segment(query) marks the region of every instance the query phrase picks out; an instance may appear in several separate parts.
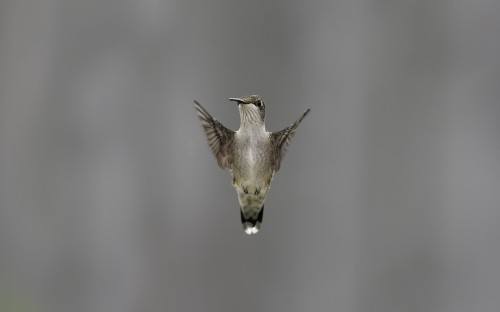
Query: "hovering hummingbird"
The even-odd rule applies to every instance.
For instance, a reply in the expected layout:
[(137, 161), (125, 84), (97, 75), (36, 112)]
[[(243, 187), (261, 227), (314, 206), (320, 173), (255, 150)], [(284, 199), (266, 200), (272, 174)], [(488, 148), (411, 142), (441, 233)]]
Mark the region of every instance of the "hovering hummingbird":
[(297, 121), (290, 126), (278, 132), (268, 132), (265, 128), (265, 103), (258, 95), (251, 95), (228, 99), (237, 103), (240, 115), (240, 128), (234, 132), (212, 117), (196, 100), (194, 105), (203, 127), (210, 147), (215, 156), (220, 167), (229, 170), (232, 176), (232, 183), (237, 192), (240, 206), (241, 221), (245, 232), (252, 235), (259, 231), (262, 221), (265, 198), (270, 186), (274, 173), (279, 170), (281, 161), (294, 134), (296, 129), (304, 118), (311, 110), (307, 109)]

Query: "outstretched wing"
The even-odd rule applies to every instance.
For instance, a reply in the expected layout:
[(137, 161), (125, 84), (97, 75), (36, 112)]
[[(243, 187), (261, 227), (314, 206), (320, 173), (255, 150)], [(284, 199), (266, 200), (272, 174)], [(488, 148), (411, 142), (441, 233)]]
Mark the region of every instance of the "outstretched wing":
[(274, 153), (273, 158), (273, 170), (278, 171), (280, 167), (281, 160), (282, 160), (287, 150), (291, 140), (297, 128), (302, 121), (305, 117), (310, 111), (308, 108), (297, 121), (296, 121), (290, 126), (282, 130), (277, 132), (273, 132), (271, 135), (271, 139), (273, 146)]
[(227, 128), (214, 118), (196, 101), (194, 101), (194, 105), (197, 111), (198, 116), (200, 119), (204, 130), (208, 140), (209, 145), (213, 152), (216, 158), (218, 163), (221, 168), (229, 168), (231, 161), (229, 153), (229, 148), (234, 136), (234, 131)]

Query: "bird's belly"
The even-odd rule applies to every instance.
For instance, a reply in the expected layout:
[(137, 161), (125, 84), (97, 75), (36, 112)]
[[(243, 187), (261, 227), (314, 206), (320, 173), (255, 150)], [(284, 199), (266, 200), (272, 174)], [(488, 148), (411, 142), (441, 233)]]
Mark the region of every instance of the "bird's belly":
[(233, 185), (239, 192), (253, 194), (257, 195), (262, 192), (267, 190), (271, 180), (273, 173), (271, 168), (272, 167), (260, 164), (255, 164), (251, 165), (247, 162), (239, 167), (232, 170), (233, 180)]
[(253, 197), (265, 196), (273, 174), (272, 165), (268, 148), (267, 137), (251, 136), (242, 135), (240, 140), (234, 146), (234, 156), (231, 172), (233, 179), (233, 185), (236, 189), (240, 198), (240, 202), (258, 203), (259, 199)]
[(238, 198), (240, 206), (243, 209), (259, 209), (264, 205), (265, 199), (265, 195), (263, 194), (256, 195), (252, 194), (247, 194), (239, 192), (238, 193)]

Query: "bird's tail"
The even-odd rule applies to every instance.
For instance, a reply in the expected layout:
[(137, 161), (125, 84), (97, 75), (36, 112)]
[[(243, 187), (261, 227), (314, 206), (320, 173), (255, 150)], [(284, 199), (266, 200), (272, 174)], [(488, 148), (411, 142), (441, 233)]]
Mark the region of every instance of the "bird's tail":
[(242, 206), (240, 210), (241, 220), (245, 233), (249, 235), (258, 233), (260, 229), (263, 217), (264, 206), (263, 206), (259, 209), (255, 209), (252, 214), (247, 211), (243, 212), (244, 208)]

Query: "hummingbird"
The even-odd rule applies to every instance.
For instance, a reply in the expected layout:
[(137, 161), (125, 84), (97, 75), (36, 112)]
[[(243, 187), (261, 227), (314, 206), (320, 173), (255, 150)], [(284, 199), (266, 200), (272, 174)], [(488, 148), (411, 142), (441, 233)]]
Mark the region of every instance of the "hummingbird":
[(198, 102), (194, 101), (195, 108), (200, 119), (210, 147), (220, 167), (229, 170), (232, 177), (232, 184), (237, 192), (240, 208), (240, 215), (243, 228), (246, 234), (256, 234), (260, 229), (263, 217), (265, 199), (275, 172), (280, 169), (280, 165), (292, 138), (298, 126), (310, 111), (310, 109), (306, 109), (299, 119), (291, 125), (280, 131), (274, 132), (267, 132), (265, 126), (265, 103), (259, 95), (249, 95), (236, 98), (229, 98), (229, 100), (235, 102), (238, 106), (240, 117), (240, 128), (236, 131), (230, 130), (210, 115)]

